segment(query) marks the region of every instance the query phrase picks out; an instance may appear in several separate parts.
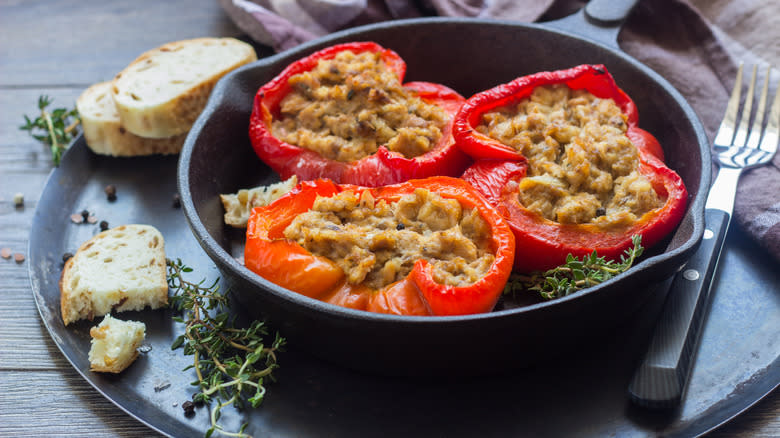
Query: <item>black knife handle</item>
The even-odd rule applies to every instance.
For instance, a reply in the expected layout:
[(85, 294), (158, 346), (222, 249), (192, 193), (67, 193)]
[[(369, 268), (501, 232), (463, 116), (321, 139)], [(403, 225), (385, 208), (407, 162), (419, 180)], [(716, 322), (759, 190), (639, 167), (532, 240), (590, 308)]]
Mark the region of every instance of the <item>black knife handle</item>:
[(707, 209), (705, 213), (706, 230), (701, 244), (683, 268), (675, 274), (649, 347), (645, 357), (634, 375), (629, 387), (629, 396), (634, 403), (643, 407), (668, 409), (677, 406), (680, 402), (684, 393), (706, 313), (711, 286), (730, 221), (730, 214), (716, 209)]

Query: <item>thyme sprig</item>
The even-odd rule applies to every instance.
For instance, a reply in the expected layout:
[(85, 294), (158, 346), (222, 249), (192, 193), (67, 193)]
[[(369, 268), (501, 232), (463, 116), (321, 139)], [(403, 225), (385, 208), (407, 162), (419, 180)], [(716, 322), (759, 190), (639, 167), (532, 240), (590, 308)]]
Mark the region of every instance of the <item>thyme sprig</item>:
[(59, 166), (62, 155), (67, 146), (74, 137), (76, 128), (80, 123), (80, 119), (76, 109), (59, 108), (48, 111), (47, 108), (54, 100), (46, 95), (41, 95), (38, 100), (38, 107), (41, 115), (33, 119), (24, 114), (25, 124), (20, 126), (20, 130), (28, 131), (32, 137), (50, 146), (53, 162), (55, 166)]
[(598, 256), (596, 251), (579, 259), (570, 254), (568, 255), (565, 263), (552, 269), (542, 272), (537, 271), (530, 274), (512, 274), (504, 289), (504, 294), (515, 294), (521, 291), (538, 291), (541, 297), (548, 300), (563, 297), (584, 289), (604, 282), (629, 269), (644, 250), (641, 244), (641, 236), (635, 234), (632, 238), (633, 247), (626, 250), (618, 262)]
[(182, 275), (193, 270), (178, 260), (167, 260), (168, 282), (169, 288), (174, 291), (171, 301), (173, 308), (183, 312), (183, 317), (175, 317), (174, 320), (185, 325), (184, 333), (174, 340), (171, 349), (183, 348), (184, 355), (193, 355), (193, 363), (184, 370), (194, 369), (198, 379), (191, 384), (201, 390), (192, 397), (195, 403), (214, 403), (210, 411), (211, 426), (205, 436), (209, 438), (215, 431), (227, 436), (248, 437), (244, 430), (249, 425), (245, 422), (237, 432), (226, 431), (219, 422), (221, 411), (224, 407), (232, 405), (241, 410), (247, 401), (255, 408), (263, 401), (266, 391), (264, 384), (266, 379), (274, 381), (273, 371), (278, 368), (277, 355), (286, 342), (277, 332), (271, 342), (267, 344), (268, 330), (261, 321), (254, 321), (248, 328), (236, 328), (228, 313), (229, 297), (219, 290), (218, 280), (208, 286), (203, 281), (196, 283), (185, 280)]

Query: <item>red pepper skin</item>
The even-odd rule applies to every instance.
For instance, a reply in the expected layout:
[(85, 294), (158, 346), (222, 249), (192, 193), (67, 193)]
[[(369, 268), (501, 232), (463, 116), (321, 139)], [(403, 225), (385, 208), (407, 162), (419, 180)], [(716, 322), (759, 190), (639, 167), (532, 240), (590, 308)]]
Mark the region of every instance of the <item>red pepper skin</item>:
[[(463, 178), (469, 182), (493, 204), (509, 222), (516, 238), (515, 270), (522, 272), (549, 269), (564, 263), (568, 253), (580, 257), (596, 250), (600, 256), (615, 259), (631, 246), (632, 235), (642, 235), (642, 245), (649, 248), (675, 229), (684, 214), (687, 201), (687, 192), (680, 177), (663, 164), (663, 151), (654, 136), (638, 127), (638, 113), (635, 103), (616, 84), (613, 78), (603, 65), (581, 65), (570, 69), (551, 72), (542, 72), (519, 78), (473, 96), (462, 106), (454, 121), (454, 136), (459, 147), (477, 161), (464, 173)], [(626, 116), (627, 135), (639, 151), (640, 171), (652, 184), (661, 199), (667, 199), (663, 206), (647, 213), (630, 227), (607, 229), (591, 224), (562, 224), (548, 220), (526, 209), (518, 200), (516, 190), (517, 182), (526, 175), (525, 157), (511, 147), (477, 132), (475, 128), (479, 123), (484, 113), (516, 102), (529, 96), (536, 86), (564, 84), (573, 89), (583, 89), (600, 98), (611, 98)]]
[(456, 142), (461, 149), (474, 159), (517, 159), (522, 155), (513, 148), (476, 131), (475, 127), (479, 124), (483, 114), (497, 108), (511, 104), (529, 96), (537, 86), (564, 84), (573, 89), (584, 89), (599, 98), (611, 98), (627, 117), (627, 135), (637, 148), (664, 161), (663, 151), (658, 142), (651, 134), (638, 127), (638, 113), (636, 105), (625, 92), (618, 87), (611, 75), (603, 65), (581, 65), (569, 69), (550, 72), (542, 72), (518, 78), (510, 82), (476, 94), (464, 103), (455, 118), (453, 132)]
[(647, 161), (640, 165), (640, 172), (649, 179), (659, 196), (666, 199), (664, 205), (645, 214), (634, 224), (627, 228), (605, 229), (593, 224), (563, 224), (548, 220), (524, 207), (519, 201), (516, 189), (518, 183), (526, 174), (526, 164), (522, 161), (480, 160), (464, 172), (463, 179), (473, 185), (506, 219), (515, 235), (516, 243), (514, 270), (520, 272), (542, 271), (553, 268), (564, 263), (569, 253), (579, 258), (595, 251), (608, 259), (618, 259), (623, 252), (632, 246), (632, 236), (641, 234), (643, 247), (651, 247), (673, 231), (684, 215), (687, 199), (687, 192), (680, 177), (649, 152), (641, 151)]
[[(332, 59), (340, 52), (349, 50), (354, 53), (373, 52), (380, 53), (383, 60), (402, 82), (406, 68), (404, 61), (395, 52), (371, 42), (357, 42), (337, 45), (324, 49), (291, 64), (271, 81), (261, 87), (256, 94), (249, 129), (250, 140), (257, 155), (284, 179), (296, 174), (300, 180), (311, 180), (319, 178), (327, 178), (340, 183), (374, 187), (437, 175), (458, 176), (471, 162), (470, 158), (455, 146), (451, 133), (452, 125), (448, 124), (439, 143), (427, 153), (413, 158), (406, 158), (381, 146), (376, 153), (353, 162), (341, 162), (328, 159), (315, 152), (284, 142), (273, 135), (270, 128), (273, 118), (277, 117), (281, 100), (292, 91), (288, 81), (291, 76), (313, 69), (319, 60)], [(403, 85), (408, 89), (416, 91), (423, 100), (442, 107), (452, 119), (465, 99), (456, 92), (443, 85), (423, 82), (412, 82)]]
[[(252, 271), (276, 284), (307, 296), (342, 306), (368, 311), (406, 315), (454, 315), (487, 312), (493, 308), (500, 295), (511, 271), (514, 258), (514, 236), (508, 225), (474, 188), (461, 179), (442, 176), (410, 181), (398, 184), (375, 188), (336, 184), (328, 180), (304, 181), (291, 192), (270, 205), (253, 209), (248, 223), (245, 253), (245, 265)], [(370, 289), (362, 285), (352, 285), (346, 282), (344, 273), (335, 263), (323, 257), (313, 255), (299, 245), (284, 238), (283, 231), (296, 216), (309, 210), (318, 196), (332, 196), (347, 189), (358, 194), (368, 190), (377, 199), (394, 202), (418, 188), (423, 188), (460, 202), (463, 207), (476, 208), (491, 229), (490, 247), (495, 259), (486, 275), (470, 286), (458, 287), (439, 284), (433, 278), (431, 266), (425, 260), (418, 260), (407, 277), (379, 290)]]

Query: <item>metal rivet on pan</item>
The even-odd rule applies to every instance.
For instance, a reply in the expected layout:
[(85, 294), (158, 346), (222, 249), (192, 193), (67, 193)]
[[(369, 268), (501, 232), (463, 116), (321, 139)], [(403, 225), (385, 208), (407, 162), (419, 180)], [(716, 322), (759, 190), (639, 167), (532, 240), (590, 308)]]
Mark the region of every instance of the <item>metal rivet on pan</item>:
[(713, 231), (709, 229), (705, 229), (703, 237), (705, 239), (711, 239), (714, 235)]
[(699, 272), (693, 269), (689, 269), (683, 272), (683, 277), (688, 280), (693, 281), (697, 280), (699, 277)]

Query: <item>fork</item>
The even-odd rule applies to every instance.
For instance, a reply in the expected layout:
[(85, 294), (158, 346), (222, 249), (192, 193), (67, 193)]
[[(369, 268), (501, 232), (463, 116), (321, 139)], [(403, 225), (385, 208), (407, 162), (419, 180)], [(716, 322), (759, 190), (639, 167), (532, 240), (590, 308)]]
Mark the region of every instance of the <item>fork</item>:
[(757, 70), (754, 66), (739, 124), (737, 122), (741, 97), (743, 65), (740, 65), (724, 118), (713, 143), (713, 159), (718, 165), (718, 172), (707, 199), (705, 207), (705, 229), (702, 242), (686, 264), (675, 274), (648, 349), (629, 386), (629, 396), (634, 403), (644, 407), (670, 409), (678, 406), (682, 399), (687, 383), (707, 309), (713, 279), (732, 215), (739, 176), (747, 169), (769, 163), (777, 151), (780, 128), (780, 86), (779, 86), (762, 133), (771, 67), (768, 69), (751, 128), (750, 124)]

